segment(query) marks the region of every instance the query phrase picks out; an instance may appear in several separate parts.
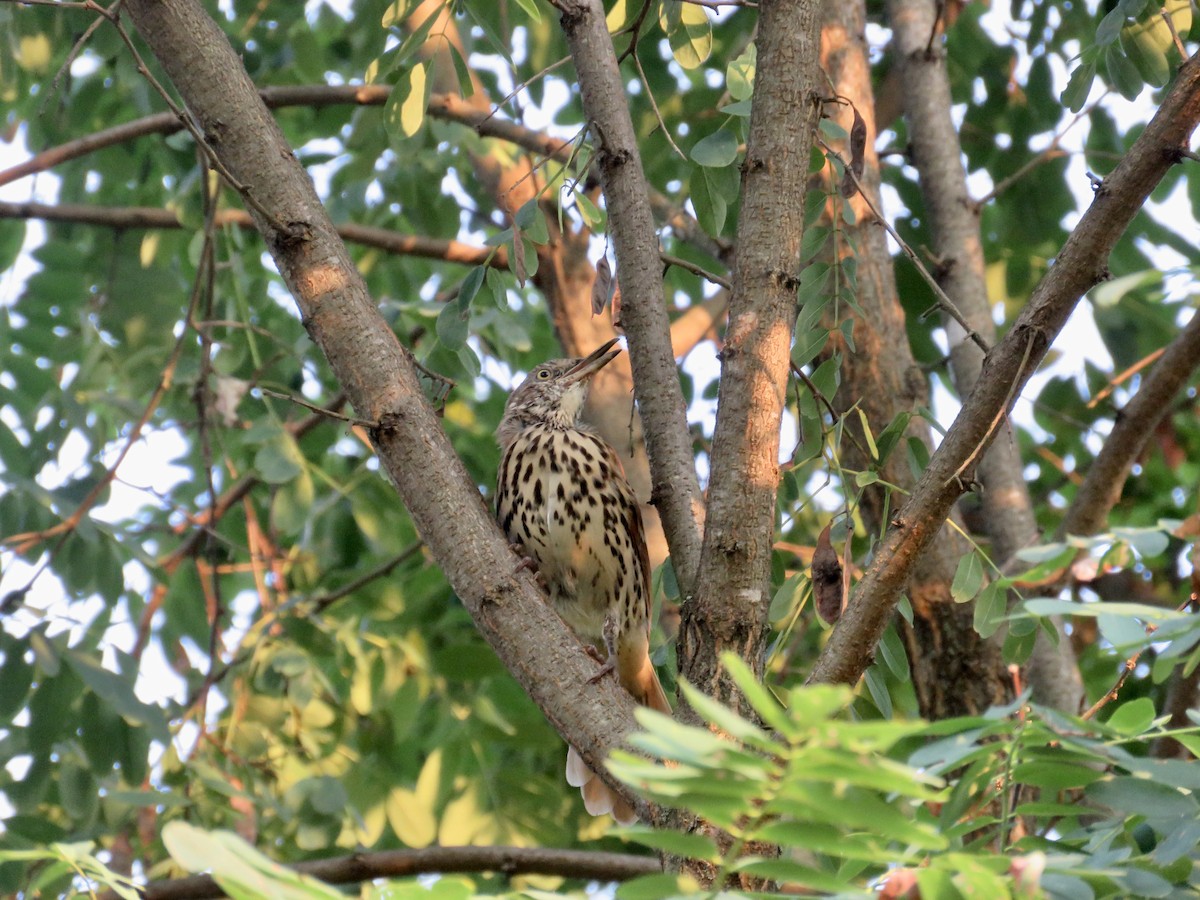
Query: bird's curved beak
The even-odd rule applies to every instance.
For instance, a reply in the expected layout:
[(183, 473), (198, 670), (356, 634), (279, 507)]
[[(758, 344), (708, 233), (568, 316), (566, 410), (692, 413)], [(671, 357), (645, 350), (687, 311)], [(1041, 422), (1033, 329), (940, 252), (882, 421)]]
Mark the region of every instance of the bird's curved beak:
[(564, 381), (570, 384), (588, 379), (620, 354), (621, 348), (612, 349), (619, 339), (614, 338), (599, 347), (588, 356), (578, 361), (564, 376)]

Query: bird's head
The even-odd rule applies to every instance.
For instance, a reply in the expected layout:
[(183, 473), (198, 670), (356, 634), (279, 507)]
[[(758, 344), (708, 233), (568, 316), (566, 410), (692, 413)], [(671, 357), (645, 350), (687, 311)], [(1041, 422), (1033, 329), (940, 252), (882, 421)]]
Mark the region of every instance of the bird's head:
[(618, 340), (614, 338), (602, 345), (587, 357), (581, 358), (552, 360), (534, 367), (524, 381), (509, 397), (497, 434), (501, 447), (507, 447), (524, 428), (540, 424), (568, 428), (577, 424), (585, 401), (591, 377), (619, 354), (620, 348), (612, 349)]

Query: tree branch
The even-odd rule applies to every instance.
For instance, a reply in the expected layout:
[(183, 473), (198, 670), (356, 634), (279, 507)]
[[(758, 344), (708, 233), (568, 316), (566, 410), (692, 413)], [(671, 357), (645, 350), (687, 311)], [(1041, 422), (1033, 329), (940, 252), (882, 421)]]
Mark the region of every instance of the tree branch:
[[(183, 125), (173, 113), (158, 113), (102, 130), (41, 152), (18, 164), (0, 172), (0, 186), (46, 171), (71, 160), (152, 134), (169, 135), (183, 130)], [(569, 141), (554, 137), (479, 109), (456, 94), (436, 93), (431, 95), (427, 111), (430, 116), (470, 127), (481, 136), (504, 140), (529, 151), (565, 164), (569, 162), (573, 151)], [(260, 88), (258, 93), (268, 108), (276, 109), (300, 106), (316, 109), (340, 105), (380, 106), (385, 104), (392, 88), (386, 85), (351, 85), (335, 86), (323, 85), (276, 86)], [(719, 259), (725, 260), (731, 251), (728, 242), (711, 238), (699, 226), (695, 219), (658, 192), (652, 191), (650, 200), (655, 213), (683, 240)]]
[(1064, 516), (1056, 536), (1060, 540), (1066, 535), (1093, 535), (1104, 529), (1109, 513), (1119, 500), (1130, 471), (1160, 422), (1171, 410), (1171, 401), (1187, 383), (1200, 364), (1200, 313), (1194, 312), (1191, 319), (1166, 349), (1142, 382), (1136, 394), (1119, 412), (1111, 431), (1091, 465)]
[(699, 566), (704, 510), (679, 378), (671, 348), (670, 326), (664, 301), (658, 243), (645, 177), (616, 57), (600, 0), (558, 0), (562, 26), (575, 64), (585, 112), (598, 145), (597, 162), (608, 211), (623, 299), (623, 317), (653, 483), (653, 501), (660, 513), (671, 552), (672, 563), (685, 596), (691, 593)]
[(733, 648), (760, 674), (768, 629), (769, 585), (779, 468), (780, 425), (790, 378), (790, 349), (795, 322), (809, 160), (819, 113), (818, 26), (817, 5), (803, 0), (764, 0), (760, 9), (757, 68), (742, 181), (729, 320), (724, 342), (708, 496), (709, 514), (695, 599), (682, 608), (681, 676), (711, 694), (738, 705), (736, 689), (721, 675), (719, 650)]
[[(877, 553), (811, 673), (810, 682), (856, 682), (872, 659), (875, 647), (916, 559), (937, 533), (963, 486), (953, 473), (985, 443), (996, 415), (1003, 413), (1007, 396), (1022, 389), (1083, 294), (1107, 275), (1106, 260), (1116, 242), (1168, 169), (1181, 160), (1200, 117), (1200, 55), (1183, 64), (1161, 107), (1113, 172), (1097, 186), (1096, 196), (1008, 334), (989, 354), (977, 383)], [(1028, 364), (1022, 364), (1028, 346)]]
[[(386, 229), (350, 223), (335, 227), (342, 240), (396, 254), (439, 260), (471, 266), (486, 265), (500, 269), (507, 269), (507, 250), (503, 247), (491, 248), (477, 247), (455, 240), (432, 238), (421, 235), (406, 235)], [(111, 207), (80, 204), (43, 204), (34, 202), (16, 203), (0, 202), (0, 219), (33, 219), (86, 224), (118, 229), (180, 229), (184, 227), (173, 211), (149, 207)], [(215, 213), (215, 226), (233, 225), (245, 229), (256, 229), (255, 223), (248, 212), (238, 209), (222, 209)]]
[[(470, 872), (498, 872), (510, 877), (522, 874), (555, 875), (568, 878), (620, 881), (663, 871), (660, 864), (654, 857), (606, 852), (510, 847), (463, 846), (357, 853), (344, 856), (299, 863), (292, 866), (296, 871), (335, 885), (354, 884), (378, 878), (401, 878), (424, 874)], [(151, 882), (140, 889), (143, 900), (207, 900), (226, 896), (210, 876), (202, 875)], [(114, 892), (100, 894), (100, 900), (119, 900)]]
[[(266, 220), (254, 215), (278, 269), (296, 301), (306, 330), (324, 353), (359, 416), (379, 424), (370, 433), (382, 465), (398, 489), (420, 533), (484, 637), (552, 723), (596, 771), (604, 772), (603, 758), (635, 726), (632, 698), (612, 680), (589, 683), (597, 668), (536, 587), (532, 575), (516, 573), (518, 563), (424, 397), (412, 359), (383, 320), (307, 176), (257, 92), (225, 36), (196, 0), (127, 0), (130, 15), (203, 130), (239, 183), (246, 185), (277, 220), (291, 224), (288, 234), (275, 233)], [(647, 816), (650, 807), (613, 782)]]

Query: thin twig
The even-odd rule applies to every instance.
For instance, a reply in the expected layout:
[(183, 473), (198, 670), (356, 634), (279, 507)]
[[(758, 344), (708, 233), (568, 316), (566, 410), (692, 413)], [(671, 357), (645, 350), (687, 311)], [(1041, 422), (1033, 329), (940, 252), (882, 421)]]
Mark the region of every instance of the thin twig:
[(662, 133), (672, 148), (681, 159), (686, 161), (686, 156), (673, 139), (659, 109), (652, 91), (641, 64), (639, 55), (635, 49), (632, 56), (641, 81), (646, 91), (646, 95), (657, 120)]
[[(196, 329), (190, 316), (185, 328), (196, 330), (200, 340), (200, 367), (193, 394), (198, 416), (197, 429), (211, 519), (217, 500), (212, 445), (209, 426), (209, 390), (208, 381), (212, 368), (212, 337)], [(221, 621), (225, 610), (222, 601), (220, 576), (212, 566), (201, 566), (197, 559), (197, 569), (209, 608), (209, 665), (203, 679), (197, 722), (202, 733), (206, 730), (208, 698), (221, 654)], [(197, 146), (198, 161), (201, 173), (200, 184), (205, 217), (201, 255), (193, 290), (204, 296), (204, 317), (212, 316), (214, 296), (215, 257), (213, 243), (217, 202), (212, 193), (203, 149)]]
[(635, 52), (636, 45), (640, 39), (641, 28), (652, 5), (656, 7), (659, 5), (648, 0), (644, 0), (643, 4), (633, 22), (618, 34), (630, 33), (631, 38), (629, 44), (617, 59), (618, 66), (631, 54)]
[(20, 6), (42, 6), (66, 9), (93, 10), (93, 5), (91, 0), (84, 0), (84, 2), (69, 2), (69, 0), (2, 0), (5, 2)]
[(278, 392), (258, 385), (257, 390), (266, 395), (298, 405), (327, 418), (344, 422), (353, 426), (372, 428), (378, 423), (355, 417), (342, 414), (319, 405), (313, 404), (295, 395)]
[(270, 226), (280, 235), (292, 234), (294, 229), (284, 225), (264, 206), (253, 196), (249, 189), (236, 178), (221, 161), (189, 114), (182, 109), (153, 75), (138, 51), (120, 19), (119, 13), (111, 15), (94, 0), (86, 0), (87, 6), (100, 13), (113, 24), (133, 58), (138, 71), (151, 85), (187, 130), (208, 158), (213, 167), (243, 198), (247, 204), (257, 211)]
[(681, 268), (727, 290), (732, 290), (732, 283), (728, 278), (711, 272), (694, 263), (676, 256), (660, 251), (660, 259), (669, 267), (676, 267)]
[[(1135, 670), (1141, 655), (1146, 648), (1144, 647), (1125, 660), (1120, 673), (1112, 688), (1093, 704), (1080, 718), (1086, 720), (1091, 719), (1107, 704), (1117, 699), (1120, 691), (1131, 674)], [(1190, 596), (1176, 607), (1176, 612), (1184, 612), (1194, 601), (1194, 596)], [(1157, 626), (1152, 622), (1147, 622), (1145, 626), (1145, 632), (1148, 637), (1153, 635), (1157, 630)]]
[[(51, 87), (39, 108), (39, 112), (44, 112), (49, 101), (57, 92), (62, 78), (69, 70), (84, 47), (97, 30), (106, 20), (104, 16), (96, 16), (83, 33), (75, 42), (64, 61), (56, 73), (51, 83)], [(110, 8), (111, 13), (116, 14), (124, 0), (116, 0)]]
[(1102, 389), (1087, 403), (1086, 408), (1090, 410), (1106, 399), (1117, 387), (1147, 366), (1157, 361), (1166, 351), (1166, 347), (1161, 347), (1141, 359), (1110, 379), (1108, 384)]
[(864, 201), (876, 219), (896, 242), (904, 253), (916, 267), (919, 273), (933, 291), (937, 305), (961, 326), (969, 338), (986, 354), (990, 352), (990, 344), (972, 328), (963, 315), (922, 263), (915, 252), (904, 240), (876, 206), (858, 177), (837, 152), (822, 140), (820, 144), (824, 150), (838, 160), (857, 188)]
[(571, 60), (569, 55), (550, 64), (534, 75), (518, 84), (513, 90), (492, 107), (491, 111), (477, 124), (476, 129), (480, 128), (498, 113), (500, 109), (535, 82)]
[(1009, 176), (994, 184), (992, 190), (974, 202), (974, 206), (977, 211), (1006, 191), (1036, 167), (1064, 154), (1061, 148), (1061, 143), (1069, 131), (1079, 122), (1090, 117), (1101, 101), (1107, 97), (1109, 92), (1105, 91), (1097, 101), (1079, 112), (1063, 129), (1056, 134), (1049, 145), (1021, 166)]
[(351, 582), (334, 591), (308, 600), (313, 604), (311, 613), (322, 613), (339, 600), (356, 592), (375, 579), (384, 577), (397, 567), (410, 559), (418, 553), (425, 544), (419, 540), (413, 542), (393, 557)]
[(1030, 334), (1016, 375), (1009, 387), (1005, 401), (994, 417), (983, 437), (946, 483), (948, 485), (956, 481), (960, 481), (964, 472), (980, 455), (1005, 418), (1009, 415), (1015, 399), (1016, 389), (1021, 380), (1021, 376), (1029, 360), (1035, 338)]
[[(184, 327), (163, 370), (158, 383), (139, 420), (134, 424), (115, 461), (80, 502), (73, 512), (58, 524), (44, 530), (13, 535), (4, 539), (0, 545), (11, 547), (19, 555), (25, 555), (36, 545), (59, 535), (64, 539), (77, 527), (112, 481), (117, 471), (136, 442), (173, 382), (176, 367), (188, 342), (188, 329)], [(194, 291), (185, 318), (185, 323), (191, 319), (201, 294)], [(52, 557), (61, 545), (61, 541), (50, 553)]]
[(1189, 55), (1174, 24), (1172, 15), (1165, 7), (1160, 10), (1160, 14), (1167, 26), (1173, 39), (1174, 44), (1182, 59), (1186, 60)]

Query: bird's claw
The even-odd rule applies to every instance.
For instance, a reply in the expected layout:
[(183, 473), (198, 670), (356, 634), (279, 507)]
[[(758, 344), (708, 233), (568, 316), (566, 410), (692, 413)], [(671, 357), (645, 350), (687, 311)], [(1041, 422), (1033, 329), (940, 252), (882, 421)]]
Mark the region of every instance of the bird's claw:
[(524, 546), (518, 543), (509, 544), (509, 549), (513, 552), (521, 556), (520, 560), (512, 573), (515, 577), (523, 571), (528, 571), (532, 573), (538, 585), (543, 591), (547, 591), (547, 585), (544, 577), (538, 569), (536, 560), (532, 557), (526, 554)]
[(596, 661), (602, 664), (600, 670), (588, 680), (589, 685), (595, 683), (605, 676), (615, 671), (617, 656), (616, 646), (618, 625), (616, 619), (610, 614), (605, 617), (603, 628), (603, 637), (605, 642), (607, 653), (606, 657), (602, 658), (597, 648), (591, 645), (585, 647), (586, 652)]
[(602, 663), (600, 670), (588, 679), (588, 684), (594, 684), (598, 682), (606, 676), (614, 672), (616, 667), (614, 659), (610, 658), (606, 661), (599, 660), (599, 654), (595, 652), (595, 647), (588, 648), (593, 651), (595, 660)]

